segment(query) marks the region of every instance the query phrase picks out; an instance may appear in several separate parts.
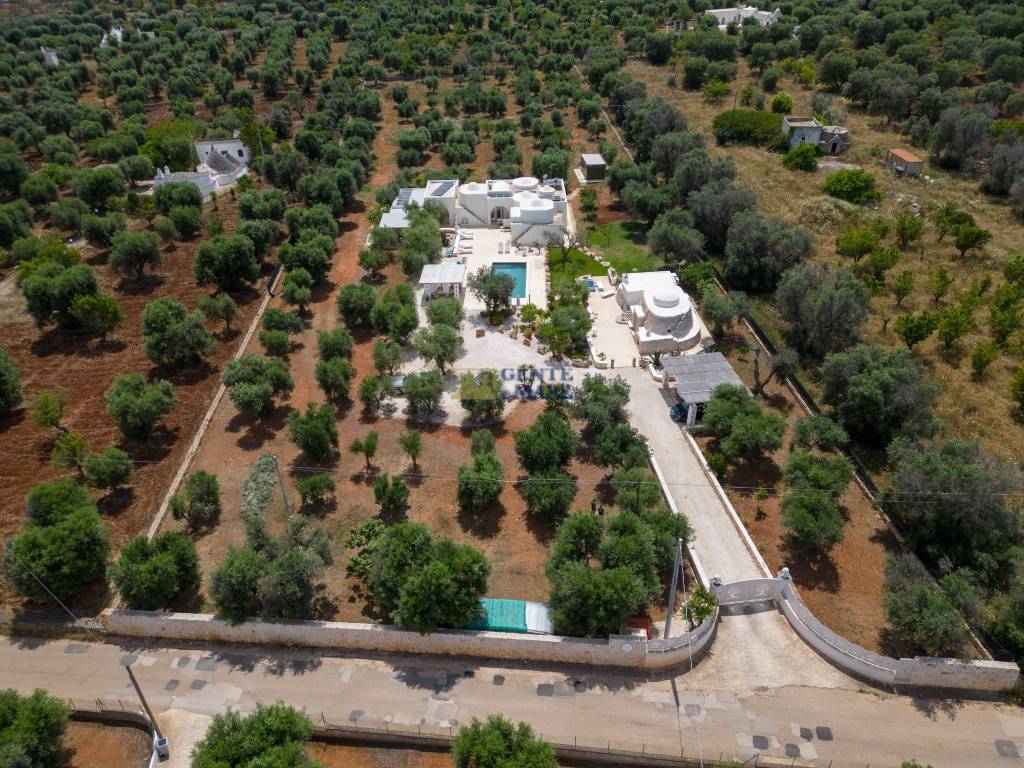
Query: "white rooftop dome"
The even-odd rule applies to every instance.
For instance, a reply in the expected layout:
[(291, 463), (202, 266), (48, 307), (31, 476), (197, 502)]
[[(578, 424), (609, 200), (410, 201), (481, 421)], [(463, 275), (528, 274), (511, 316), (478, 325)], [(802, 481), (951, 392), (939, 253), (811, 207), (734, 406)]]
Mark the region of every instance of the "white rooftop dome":
[(479, 182), (470, 182), (460, 186), (459, 191), (462, 194), (478, 195), (486, 193), (486, 186)]
[(533, 177), (519, 177), (513, 180), (512, 184), (515, 189), (519, 191), (524, 191), (533, 190), (538, 186), (539, 182), (537, 178)]
[(654, 295), (654, 303), (658, 306), (664, 308), (671, 308), (677, 306), (680, 302), (680, 298), (677, 293), (668, 291), (660, 291)]
[(511, 192), (511, 185), (506, 181), (502, 180), (498, 180), (491, 183), (491, 191), (496, 192)]
[(539, 198), (530, 198), (522, 201), (520, 206), (525, 210), (533, 210), (537, 211), (542, 210), (548, 210), (553, 209), (553, 205), (552, 201)]
[(513, 198), (517, 201), (523, 201), (537, 198), (537, 193), (530, 191), (518, 191), (513, 194)]

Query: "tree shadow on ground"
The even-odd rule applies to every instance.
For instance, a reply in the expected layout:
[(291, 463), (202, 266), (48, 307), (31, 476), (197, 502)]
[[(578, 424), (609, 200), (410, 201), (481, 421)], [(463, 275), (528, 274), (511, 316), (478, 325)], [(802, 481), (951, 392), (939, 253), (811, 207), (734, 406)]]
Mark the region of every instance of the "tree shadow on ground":
[(810, 552), (805, 549), (785, 546), (784, 550), (787, 554), (787, 561), (789, 570), (794, 581), (807, 588), (825, 591), (834, 594), (839, 592), (841, 585), (841, 578), (835, 564), (828, 553), (818, 553)]
[(127, 342), (120, 339), (102, 339), (89, 349), (89, 355), (97, 357), (108, 354), (117, 354), (124, 351), (127, 347)]
[(0, 436), (10, 429), (19, 425), (23, 422), (27, 414), (26, 408), (20, 408), (6, 414), (0, 415)]
[[(311, 304), (319, 304), (329, 299), (337, 286), (329, 277), (325, 277), (322, 281), (314, 285), (311, 292)], [(309, 314), (308, 309), (306, 314)]]
[(362, 581), (356, 580), (351, 585), (347, 602), (352, 605), (362, 602), (362, 606), (360, 612), (361, 615), (373, 622), (380, 622), (384, 620), (384, 615), (377, 605), (373, 602), (371, 594), (366, 586)]
[(937, 722), (942, 715), (946, 720), (954, 721), (964, 704), (963, 700), (956, 698), (932, 698), (925, 695), (911, 696), (912, 707), (930, 720)]
[(436, 694), (446, 694), (451, 692), (461, 680), (473, 678), (480, 667), (480, 663), (466, 659), (459, 659), (459, 665), (464, 668), (461, 672), (449, 672), (449, 664), (439, 664), (433, 668), (421, 665), (395, 665), (395, 679), (412, 689), (430, 691)]
[(112, 490), (98, 500), (97, 504), (100, 514), (104, 516), (115, 516), (121, 514), (133, 504), (135, 499), (135, 493), (133, 488), (129, 486), (125, 486)]
[(312, 605), (311, 616), (320, 621), (331, 621), (335, 619), (339, 612), (339, 608), (335, 600), (327, 592), (322, 585), (318, 585), (318, 593), (314, 598)]
[[(238, 307), (244, 307), (256, 301), (261, 300), (263, 293), (252, 286), (232, 294), (232, 297)], [(268, 276), (273, 274), (275, 268), (269, 265), (263, 269), (261, 273)]]
[(155, 274), (151, 273), (145, 275), (140, 279), (133, 274), (122, 277), (114, 287), (118, 294), (125, 296), (147, 296), (151, 294), (166, 283), (166, 277), (161, 274)]
[(527, 509), (524, 515), (527, 529), (537, 540), (541, 544), (547, 546), (553, 539), (558, 525), (548, 518), (537, 512)]
[(144, 462), (154, 462), (161, 461), (169, 455), (179, 436), (180, 428), (176, 426), (171, 428), (159, 423), (152, 431), (149, 437), (142, 441), (130, 441), (126, 438), (122, 440), (119, 447), (131, 454), (134, 460)]
[(905, 547), (900, 542), (892, 531), (886, 524), (877, 529), (870, 537), (870, 541), (874, 543), (879, 544), (885, 549), (888, 554), (901, 554), (907, 551)]
[(177, 595), (175, 597), (167, 607), (171, 612), (200, 613), (203, 611), (204, 603), (202, 594), (200, 590), (200, 584), (196, 583), (191, 589), (184, 590)]
[(99, 248), (89, 257), (83, 260), (83, 263), (93, 267), (99, 266), (107, 264), (110, 251), (110, 247), (106, 248)]
[(181, 371), (167, 366), (153, 366), (146, 380), (151, 381), (157, 378), (167, 379), (176, 386), (190, 386), (200, 383), (217, 372), (208, 362), (204, 361)]
[(69, 331), (56, 326), (42, 332), (30, 345), (30, 350), (33, 356), (44, 358), (55, 355), (70, 357), (87, 354), (93, 338), (83, 333)]
[(274, 408), (270, 413), (263, 417), (253, 416), (239, 412), (232, 417), (225, 428), (228, 433), (242, 433), (235, 442), (239, 448), (248, 451), (257, 450), (267, 442), (274, 439), (285, 426), (289, 407), (281, 405)]
[(502, 521), (506, 514), (505, 506), (499, 500), (478, 513), (459, 509), (456, 518), (463, 531), (479, 539), (492, 539), (500, 533), (502, 528)]
[[(783, 472), (770, 456), (767, 456), (737, 463), (730, 463), (727, 467), (723, 480), (723, 485), (731, 485), (741, 489), (760, 488), (774, 488), (782, 482)], [(717, 439), (709, 444), (709, 449), (713, 451), (720, 451)]]

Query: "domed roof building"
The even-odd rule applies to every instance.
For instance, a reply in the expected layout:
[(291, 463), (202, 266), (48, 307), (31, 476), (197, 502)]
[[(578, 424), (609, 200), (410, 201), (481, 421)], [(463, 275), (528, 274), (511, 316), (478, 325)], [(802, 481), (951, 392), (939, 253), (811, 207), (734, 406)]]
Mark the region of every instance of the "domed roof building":
[(701, 342), (701, 338), (708, 335), (687, 294), (679, 285), (675, 274), (668, 271), (630, 273), (623, 275), (616, 294), (617, 301), (626, 315), (639, 351), (643, 354), (678, 352), (693, 348)]

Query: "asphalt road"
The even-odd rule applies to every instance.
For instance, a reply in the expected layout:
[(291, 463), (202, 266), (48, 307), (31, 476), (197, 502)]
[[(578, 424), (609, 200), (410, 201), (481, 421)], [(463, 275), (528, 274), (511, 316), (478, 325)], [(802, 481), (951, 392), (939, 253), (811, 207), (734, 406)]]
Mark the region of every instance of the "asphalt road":
[(1024, 747), (1024, 713), (1013, 707), (988, 703), (940, 703), (886, 694), (857, 687), (833, 688), (797, 686), (745, 688), (744, 674), (731, 683), (728, 659), (711, 656), (691, 671), (649, 676), (606, 670), (485, 664), (478, 660), (407, 657), (384, 660), (343, 654), (236, 647), (187, 648), (128, 640), (91, 643), (0, 637), (0, 685), (26, 692), (38, 687), (63, 697), (80, 700), (135, 701), (123, 664), (131, 663), (157, 717), (171, 739), (174, 765), (187, 765), (188, 744), (201, 735), (209, 716), (229, 708), (247, 712), (258, 702), (284, 701), (332, 722), (410, 728), (448, 728), (494, 712), (531, 723), (540, 734), (553, 741), (678, 754), (748, 758), (756, 753), (778, 757), (792, 756), (797, 764), (828, 766), (896, 766), (910, 757), (939, 768), (1022, 764), (1017, 745)]

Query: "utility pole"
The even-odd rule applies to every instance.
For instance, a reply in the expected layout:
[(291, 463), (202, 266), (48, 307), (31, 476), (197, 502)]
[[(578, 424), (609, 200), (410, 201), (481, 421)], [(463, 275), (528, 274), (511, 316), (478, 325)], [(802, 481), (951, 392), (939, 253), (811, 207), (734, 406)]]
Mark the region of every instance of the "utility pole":
[[(682, 548), (682, 539), (678, 537), (677, 541), (671, 583), (668, 600), (665, 630), (665, 638), (667, 639), (670, 635), (671, 624), (673, 616), (678, 579), (681, 570)], [(685, 591), (685, 575), (683, 586)]]
[(151, 710), (139, 684), (133, 672), (130, 664), (125, 664), (125, 668), (142, 706), (145, 712), (153, 726), (156, 736), (156, 749), (159, 756), (165, 759), (169, 754), (168, 741), (161, 732), (156, 718)]
[(273, 458), (278, 479), (282, 497), (283, 504), (286, 515), (286, 521), (290, 521), (290, 509), (284, 481), (276, 454)]

